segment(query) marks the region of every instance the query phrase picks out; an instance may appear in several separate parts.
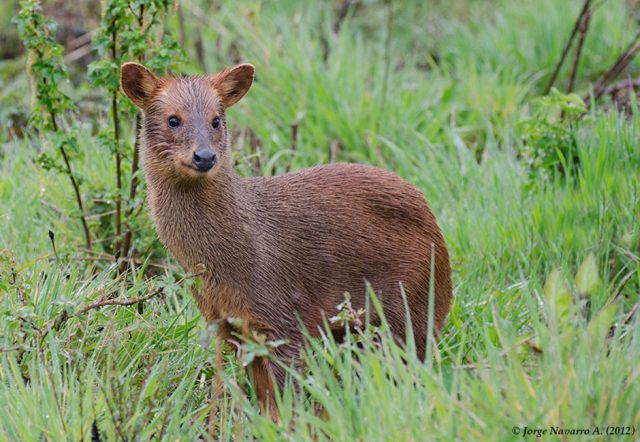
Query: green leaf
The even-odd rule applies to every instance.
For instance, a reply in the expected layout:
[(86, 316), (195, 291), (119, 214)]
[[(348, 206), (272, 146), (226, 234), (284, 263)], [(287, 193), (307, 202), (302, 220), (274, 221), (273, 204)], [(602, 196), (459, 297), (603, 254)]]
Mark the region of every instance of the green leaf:
[(572, 297), (564, 280), (561, 274), (558, 270), (554, 270), (547, 279), (544, 286), (544, 292), (545, 300), (551, 309), (552, 314), (559, 320), (561, 320), (567, 316), (572, 302)]
[(609, 332), (614, 316), (617, 311), (617, 304), (611, 304), (601, 309), (598, 313), (590, 322), (588, 326), (586, 336), (590, 343), (596, 345), (606, 338)]
[(581, 264), (576, 274), (575, 281), (577, 289), (579, 295), (584, 296), (592, 296), (600, 282), (598, 272), (596, 259), (593, 253), (590, 253)]

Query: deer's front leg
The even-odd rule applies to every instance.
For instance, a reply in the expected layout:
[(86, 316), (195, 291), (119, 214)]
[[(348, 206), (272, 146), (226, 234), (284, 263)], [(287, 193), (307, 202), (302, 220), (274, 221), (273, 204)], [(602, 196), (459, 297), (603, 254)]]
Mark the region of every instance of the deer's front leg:
[[(275, 375), (272, 362), (268, 358), (262, 357), (257, 357), (250, 363), (249, 371), (252, 383), (255, 389), (261, 413), (266, 414), (270, 414), (274, 422), (278, 422), (280, 417), (275, 398), (275, 386), (273, 382)], [(279, 390), (281, 388), (278, 384)]]
[[(256, 357), (249, 366), (249, 370), (256, 393), (261, 412), (264, 414), (270, 414), (274, 422), (278, 422), (280, 418), (276, 400), (276, 392), (281, 395), (284, 389), (287, 372), (285, 367), (294, 364), (299, 364), (300, 360), (300, 351), (302, 347), (302, 335), (297, 331), (296, 333), (287, 337), (287, 343), (281, 345), (273, 349), (270, 357)], [(271, 340), (277, 340), (278, 338), (269, 332), (266, 337)]]

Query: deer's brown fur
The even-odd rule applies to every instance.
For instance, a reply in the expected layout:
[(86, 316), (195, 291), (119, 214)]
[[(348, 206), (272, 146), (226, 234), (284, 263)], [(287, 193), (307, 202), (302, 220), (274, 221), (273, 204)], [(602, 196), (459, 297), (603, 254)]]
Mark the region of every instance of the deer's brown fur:
[[(440, 331), (448, 312), (452, 295), (448, 252), (439, 227), (422, 194), (414, 187), (393, 174), (382, 169), (356, 164), (336, 164), (319, 166), (276, 177), (241, 178), (234, 171), (224, 112), (247, 92), (253, 80), (253, 65), (241, 65), (209, 77), (173, 77), (157, 78), (140, 64), (128, 63), (122, 66), (122, 88), (131, 100), (144, 111), (144, 122), (141, 138), (141, 154), (148, 187), (148, 198), (152, 216), (161, 240), (185, 269), (194, 272), (203, 267), (203, 290), (194, 296), (206, 321), (223, 323), (227, 317), (239, 317), (247, 329), (266, 335), (270, 339), (286, 339), (287, 343), (275, 349), (276, 356), (294, 361), (298, 358), (303, 342), (299, 318), (311, 334), (319, 334), (324, 318), (332, 316), (348, 291), (356, 308), (365, 305), (365, 281), (369, 282), (380, 298), (390, 328), (400, 341), (405, 337), (405, 309), (399, 285), (405, 289), (419, 358), (425, 355), (430, 278), (434, 278), (434, 330)], [(285, 371), (265, 359), (258, 359), (250, 366), (261, 406), (273, 410), (271, 374), (282, 387)], [(191, 164), (193, 152), (204, 144), (216, 154), (217, 164), (205, 173), (194, 170)], [(171, 128), (167, 122), (171, 115), (179, 118), (181, 127)], [(214, 128), (211, 123), (216, 116), (221, 119), (220, 127)], [(434, 275), (430, 275), (432, 253), (435, 258)]]

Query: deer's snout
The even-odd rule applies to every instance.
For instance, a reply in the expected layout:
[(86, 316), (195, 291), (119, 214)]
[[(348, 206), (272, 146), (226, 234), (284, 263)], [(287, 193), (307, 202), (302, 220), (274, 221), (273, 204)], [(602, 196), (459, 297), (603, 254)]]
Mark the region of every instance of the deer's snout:
[(215, 153), (210, 149), (206, 147), (201, 147), (196, 150), (193, 154), (192, 160), (194, 167), (200, 172), (206, 172), (210, 170), (215, 164), (217, 159)]

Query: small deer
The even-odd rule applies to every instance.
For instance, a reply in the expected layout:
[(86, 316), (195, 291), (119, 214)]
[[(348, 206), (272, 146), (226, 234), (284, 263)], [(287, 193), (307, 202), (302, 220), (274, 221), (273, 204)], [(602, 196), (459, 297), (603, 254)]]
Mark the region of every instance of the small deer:
[[(218, 323), (220, 340), (230, 338), (229, 318), (239, 318), (245, 329), (286, 343), (275, 348), (274, 355), (286, 361), (297, 362), (305, 340), (300, 324), (313, 336), (319, 336), (328, 317), (333, 316), (347, 291), (355, 308), (365, 307), (367, 282), (375, 290), (392, 333), (403, 343), (407, 318), (402, 289), (409, 308), (418, 357), (424, 358), (427, 339), (430, 283), (434, 289), (433, 328), (436, 333), (442, 329), (452, 298), (448, 250), (435, 218), (420, 191), (397, 176), (379, 168), (355, 164), (322, 165), (279, 176), (243, 178), (235, 173), (225, 112), (247, 93), (254, 79), (254, 66), (244, 63), (211, 76), (157, 77), (140, 63), (125, 63), (121, 70), (121, 86), (127, 97), (143, 111), (140, 151), (148, 187), (148, 204), (160, 239), (187, 272), (202, 272), (202, 290), (193, 295), (207, 323)], [(273, 391), (285, 383), (285, 370), (267, 358), (256, 358), (249, 366), (261, 410), (278, 417)], [(330, 324), (331, 330), (338, 340), (344, 336), (344, 324)], [(371, 323), (379, 322), (378, 316), (372, 313)]]

